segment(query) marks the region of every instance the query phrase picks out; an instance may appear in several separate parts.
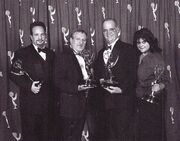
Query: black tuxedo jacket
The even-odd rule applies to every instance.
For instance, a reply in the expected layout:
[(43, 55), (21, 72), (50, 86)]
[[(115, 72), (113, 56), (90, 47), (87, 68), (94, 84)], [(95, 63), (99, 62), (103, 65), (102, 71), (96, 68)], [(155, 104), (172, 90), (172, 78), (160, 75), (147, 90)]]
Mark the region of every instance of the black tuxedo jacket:
[(78, 85), (83, 83), (83, 77), (82, 72), (77, 59), (72, 50), (68, 47), (66, 47), (62, 53), (58, 55), (55, 65), (55, 84), (58, 90), (59, 95), (60, 111), (60, 116), (71, 118), (79, 118), (83, 117), (85, 113), (86, 103), (85, 91), (78, 91)]
[[(22, 114), (47, 114), (48, 110), (50, 94), (52, 94), (53, 80), (53, 76), (54, 56), (54, 52), (52, 51), (48, 48), (44, 49), (46, 50), (46, 61), (43, 60), (43, 59), (34, 48), (32, 44), (24, 48), (22, 48), (16, 51), (15, 54), (10, 72), (10, 79), (16, 84), (20, 87), (20, 109)], [(32, 84), (32, 80), (35, 81), (43, 81), (42, 86), (39, 93), (36, 94), (32, 93), (31, 88)]]
[[(112, 69), (112, 73), (114, 77), (115, 78), (113, 79), (119, 83), (118, 85), (122, 90), (122, 94), (110, 94), (105, 90), (100, 88), (99, 91), (99, 93), (104, 93), (105, 103), (106, 108), (110, 109), (113, 108), (120, 108), (124, 109), (131, 108), (131, 103), (133, 102), (133, 98), (135, 95), (135, 89), (137, 66), (137, 62), (138, 58), (135, 51), (130, 44), (125, 43), (119, 40), (118, 40), (115, 45), (111, 53), (112, 55), (112, 60), (116, 60), (117, 57), (120, 57), (119, 58), (116, 64)], [(95, 75), (95, 79), (100, 80), (98, 79), (105, 78), (106, 78), (107, 71), (105, 68), (105, 64), (103, 58), (103, 53), (105, 49), (106, 48), (104, 48), (99, 51), (98, 56), (95, 62), (94, 69)]]

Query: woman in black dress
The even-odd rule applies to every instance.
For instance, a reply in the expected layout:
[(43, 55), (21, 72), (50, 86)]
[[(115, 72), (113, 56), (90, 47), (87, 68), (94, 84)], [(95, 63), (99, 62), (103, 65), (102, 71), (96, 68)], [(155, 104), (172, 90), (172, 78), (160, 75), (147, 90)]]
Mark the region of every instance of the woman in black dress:
[(134, 47), (136, 47), (139, 53), (139, 61), (138, 72), (137, 77), (138, 75), (138, 81), (136, 91), (137, 103), (138, 107), (137, 112), (138, 122), (138, 133), (137, 138), (138, 136), (138, 141), (164, 141), (164, 102), (166, 93), (166, 89), (168, 81), (168, 77), (166, 68), (165, 63), (161, 55), (161, 50), (158, 46), (158, 44), (157, 40), (154, 36), (151, 31), (146, 28), (142, 28), (142, 29), (135, 32), (134, 37)]

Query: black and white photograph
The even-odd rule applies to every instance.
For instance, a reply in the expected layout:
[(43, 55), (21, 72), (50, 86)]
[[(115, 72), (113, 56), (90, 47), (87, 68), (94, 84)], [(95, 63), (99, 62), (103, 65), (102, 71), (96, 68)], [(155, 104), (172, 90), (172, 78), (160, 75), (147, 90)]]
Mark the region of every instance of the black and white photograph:
[(0, 3), (0, 141), (180, 141), (180, 25), (180, 0), (1, 0)]

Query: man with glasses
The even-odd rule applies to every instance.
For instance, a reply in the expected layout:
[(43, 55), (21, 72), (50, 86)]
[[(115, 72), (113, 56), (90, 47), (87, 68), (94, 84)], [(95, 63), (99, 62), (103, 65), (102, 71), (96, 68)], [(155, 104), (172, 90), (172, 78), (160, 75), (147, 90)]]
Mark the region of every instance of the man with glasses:
[(116, 20), (110, 18), (103, 21), (103, 33), (106, 43), (104, 46), (104, 48), (99, 51), (97, 59), (95, 63), (94, 71), (95, 75), (95, 79), (99, 80), (101, 86), (100, 86), (98, 92), (102, 95), (102, 99), (104, 99), (105, 105), (105, 117), (101, 118), (107, 123), (104, 123), (108, 129), (107, 128), (108, 134), (108, 139), (115, 141), (129, 141), (133, 140), (133, 130), (131, 126), (134, 108), (133, 110), (134, 103), (135, 89), (136, 76), (137, 62), (137, 58), (136, 53), (130, 44), (122, 42), (120, 39), (120, 30), (117, 24)]

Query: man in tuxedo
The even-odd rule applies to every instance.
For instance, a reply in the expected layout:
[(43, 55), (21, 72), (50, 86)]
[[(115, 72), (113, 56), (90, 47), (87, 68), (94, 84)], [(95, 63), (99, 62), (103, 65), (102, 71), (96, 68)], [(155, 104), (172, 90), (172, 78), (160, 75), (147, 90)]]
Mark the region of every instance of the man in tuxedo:
[(32, 44), (26, 47), (18, 49), (15, 53), (13, 60), (12, 65), (10, 72), (10, 79), (16, 84), (20, 87), (20, 93), (19, 97), (20, 103), (20, 109), (22, 128), (22, 135), (24, 141), (46, 141), (48, 137), (48, 112), (50, 99), (53, 97), (52, 89), (53, 75), (54, 52), (45, 46), (46, 44), (46, 28), (43, 22), (38, 22), (30, 23), (30, 37)]
[(58, 55), (55, 65), (55, 84), (59, 92), (59, 101), (60, 105), (59, 114), (59, 126), (61, 127), (61, 131), (60, 135), (62, 141), (80, 141), (82, 136), (82, 132), (84, 127), (85, 119), (87, 104), (87, 94), (89, 87), (88, 87), (84, 85), (84, 81), (88, 79), (89, 78), (88, 73), (86, 69), (86, 64), (84, 59), (82, 55), (82, 52), (85, 48), (87, 37), (87, 35), (85, 31), (78, 29), (71, 34), (70, 41), (70, 46), (64, 46), (64, 48), (63, 52)]
[(95, 77), (100, 82), (101, 86), (99, 88), (99, 92), (104, 100), (105, 104), (105, 113), (106, 117), (104, 117), (104, 121), (106, 121), (106, 125), (108, 129), (109, 133), (109, 139), (115, 141), (127, 141), (132, 140), (132, 130), (131, 126), (134, 108), (133, 110), (134, 103), (135, 89), (136, 76), (137, 64), (137, 60), (136, 53), (130, 44), (122, 42), (119, 38), (120, 33), (120, 29), (118, 28), (116, 20), (110, 18), (103, 21), (103, 33), (106, 43), (103, 48), (99, 51), (98, 56), (96, 60), (94, 69)]

